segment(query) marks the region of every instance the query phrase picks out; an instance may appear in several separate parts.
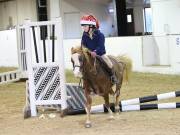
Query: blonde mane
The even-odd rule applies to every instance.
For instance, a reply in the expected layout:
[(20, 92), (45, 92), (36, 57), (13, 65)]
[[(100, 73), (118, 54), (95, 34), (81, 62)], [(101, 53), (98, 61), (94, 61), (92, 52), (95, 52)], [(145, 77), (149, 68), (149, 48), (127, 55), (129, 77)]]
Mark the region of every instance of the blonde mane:
[(89, 57), (88, 53), (90, 53), (90, 50), (87, 48), (79, 46), (75, 46), (77, 47), (72, 47), (71, 50), (71, 54), (78, 53), (78, 54), (82, 54), (86, 57), (85, 58), (89, 64)]
[(81, 46), (75, 46), (77, 47), (72, 47), (71, 50), (71, 54), (77, 53), (81, 54), (82, 52)]

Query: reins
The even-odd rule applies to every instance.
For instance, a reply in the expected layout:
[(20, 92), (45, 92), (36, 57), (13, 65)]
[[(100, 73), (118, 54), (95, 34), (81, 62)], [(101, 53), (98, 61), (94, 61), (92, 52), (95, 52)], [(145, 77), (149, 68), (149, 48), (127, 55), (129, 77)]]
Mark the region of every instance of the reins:
[(83, 88), (82, 78), (79, 79), (79, 83), (78, 87), (83, 89), (84, 87)]

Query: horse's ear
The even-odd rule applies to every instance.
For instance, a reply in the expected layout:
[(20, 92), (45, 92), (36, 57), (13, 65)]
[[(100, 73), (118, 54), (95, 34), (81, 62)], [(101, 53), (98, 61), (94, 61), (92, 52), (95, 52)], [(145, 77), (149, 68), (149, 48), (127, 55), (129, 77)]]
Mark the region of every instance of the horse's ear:
[(71, 49), (71, 53), (72, 55), (75, 51), (74, 47), (72, 47)]

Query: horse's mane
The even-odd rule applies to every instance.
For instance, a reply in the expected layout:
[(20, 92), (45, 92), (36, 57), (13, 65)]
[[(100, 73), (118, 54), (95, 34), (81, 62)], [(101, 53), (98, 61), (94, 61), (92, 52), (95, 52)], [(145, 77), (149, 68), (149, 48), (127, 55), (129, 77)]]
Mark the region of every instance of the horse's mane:
[(75, 46), (77, 47), (72, 47), (71, 50), (71, 54), (78, 53), (82, 53), (82, 49), (81, 46)]
[(90, 50), (87, 48), (79, 46), (75, 46), (77, 47), (72, 47), (71, 50), (71, 54), (80, 53), (78, 54), (83, 54), (84, 55), (86, 60), (87, 60), (88, 64), (90, 61), (89, 60), (89, 56), (91, 56), (87, 54), (90, 53)]

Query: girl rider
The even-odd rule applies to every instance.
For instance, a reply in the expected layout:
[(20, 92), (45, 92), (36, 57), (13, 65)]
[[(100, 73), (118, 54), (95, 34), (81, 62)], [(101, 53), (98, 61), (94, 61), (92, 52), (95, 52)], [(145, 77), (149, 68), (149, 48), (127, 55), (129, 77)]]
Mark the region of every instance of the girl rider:
[(99, 21), (92, 15), (85, 15), (81, 17), (80, 23), (84, 31), (83, 34), (81, 43), (83, 46), (87, 48), (91, 51), (91, 54), (94, 58), (97, 55), (101, 56), (101, 57), (106, 63), (110, 69), (111, 82), (114, 84), (117, 83), (117, 78), (116, 78), (112, 62), (106, 54), (105, 45), (105, 39), (104, 34), (100, 32), (99, 27)]

